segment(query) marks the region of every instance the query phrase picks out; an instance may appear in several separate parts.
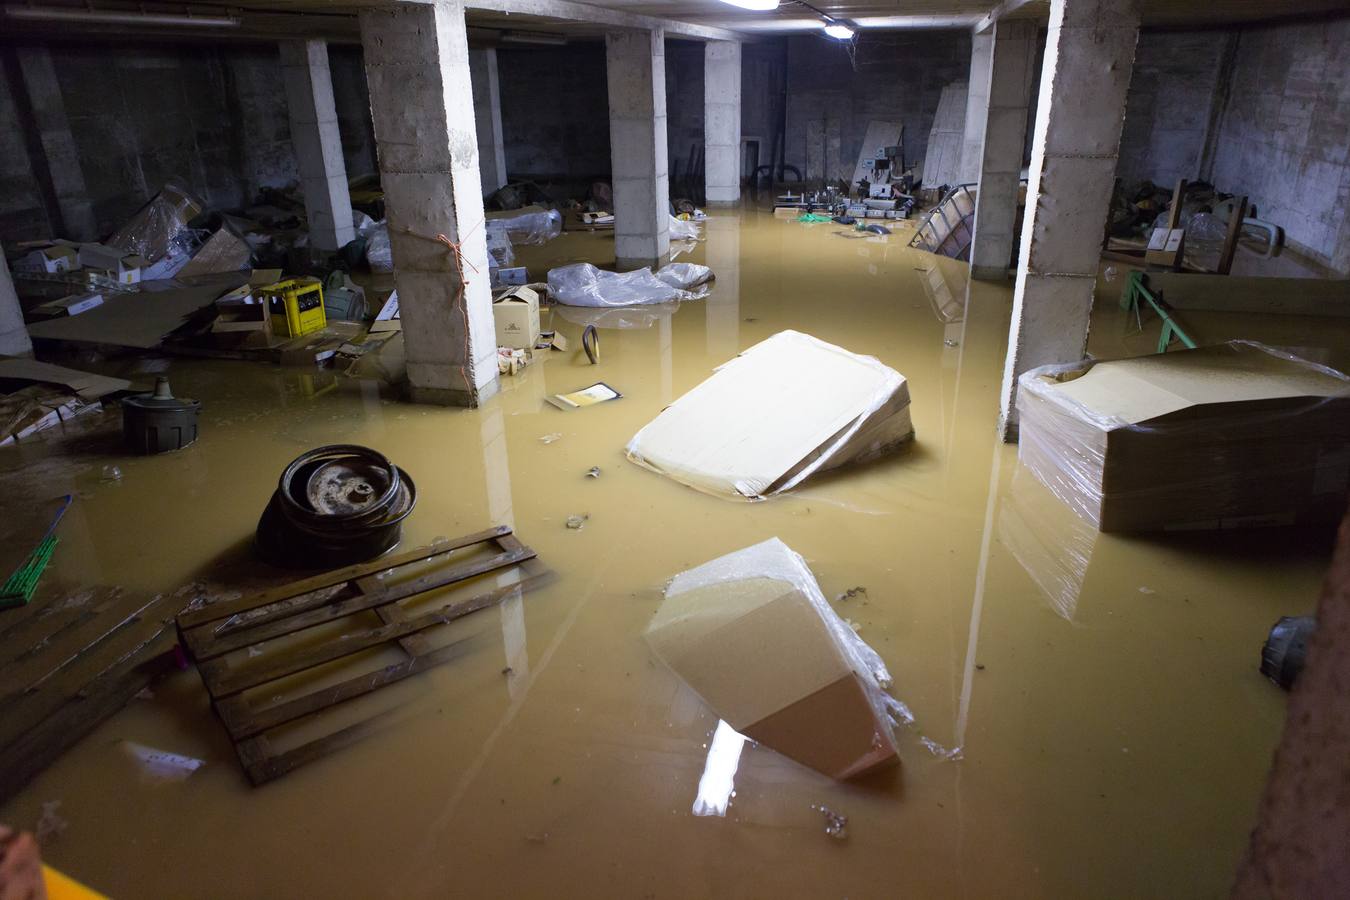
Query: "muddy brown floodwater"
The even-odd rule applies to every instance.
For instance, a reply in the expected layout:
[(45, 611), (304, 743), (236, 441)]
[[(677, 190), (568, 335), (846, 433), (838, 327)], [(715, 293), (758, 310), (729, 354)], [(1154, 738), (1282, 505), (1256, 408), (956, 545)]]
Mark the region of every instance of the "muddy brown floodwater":
[[(0, 480), (52, 495), (76, 490), (50, 578), (163, 592), (212, 573), (242, 554), (282, 465), (311, 446), (348, 441), (377, 447), (414, 475), (421, 494), (404, 547), (508, 523), (560, 577), (549, 587), (470, 618), (473, 654), (403, 684), (402, 705), (380, 733), (256, 790), (248, 785), (194, 672), (178, 673), (94, 732), (0, 811), (0, 820), (32, 828), (49, 802), (66, 825), (49, 836), (45, 852), (52, 863), (114, 897), (930, 897), (1211, 896), (1226, 893), (1249, 830), (1284, 711), (1284, 695), (1256, 673), (1261, 643), (1277, 616), (1310, 612), (1328, 553), (1328, 537), (1284, 532), (1153, 538), (1097, 535), (1018, 466), (1016, 447), (996, 442), (997, 399), (1012, 287), (965, 282), (964, 266), (905, 249), (908, 231), (866, 239), (749, 210), (714, 216), (691, 259), (714, 267), (717, 288), (707, 301), (602, 320), (600, 365), (568, 352), (527, 368), (479, 411), (409, 406), (376, 382), (250, 363), (172, 361), (174, 392), (204, 400), (201, 441), (189, 450), (161, 458), (55, 457), (45, 442), (0, 451)], [(649, 653), (641, 638), (665, 581), (678, 571), (776, 535), (805, 556), (828, 597), (866, 587), (836, 605), (883, 657), (917, 723), (902, 732), (902, 769), (861, 783), (835, 783), (755, 745), (711, 760), (723, 775), (734, 764), (734, 793), (724, 816), (692, 814), (718, 719)], [(787, 327), (879, 358), (909, 378), (917, 440), (909, 451), (758, 504), (734, 503), (699, 493), (626, 462), (622, 446), (640, 426), (736, 352)], [(1346, 326), (1244, 317), (1197, 326), (1201, 339), (1264, 335), (1323, 350), (1344, 366)], [(1104, 282), (1091, 347), (1099, 356), (1147, 352), (1157, 332), (1131, 335)], [(570, 233), (521, 257), (537, 269), (578, 258), (612, 261), (612, 238)], [(151, 779), (123, 749), (125, 740), (205, 761), (185, 780)], [(541, 398), (600, 380), (623, 392), (622, 400), (567, 414)], [(578, 349), (586, 312), (545, 313)], [(922, 739), (962, 751), (955, 760), (930, 752)], [(845, 838), (826, 832), (846, 816)]]

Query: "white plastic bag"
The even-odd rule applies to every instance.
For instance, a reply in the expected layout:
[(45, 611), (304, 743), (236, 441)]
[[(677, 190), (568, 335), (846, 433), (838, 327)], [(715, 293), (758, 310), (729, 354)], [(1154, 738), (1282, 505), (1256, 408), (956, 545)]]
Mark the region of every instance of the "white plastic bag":
[(540, 245), (559, 236), (562, 230), (562, 217), (558, 210), (533, 206), (523, 208), (510, 215), (491, 218), (486, 221), (486, 229), (490, 240), (494, 232), (506, 234), (514, 244), (529, 244)]
[(703, 238), (698, 222), (693, 220), (687, 221), (679, 219), (672, 215), (670, 219), (669, 230), (669, 236), (672, 241), (679, 240), (702, 240)]
[(366, 257), (372, 271), (379, 272), (392, 272), (394, 268), (388, 230), (386, 221), (382, 220), (367, 228), (367, 240)]
[(654, 274), (649, 267), (621, 274), (602, 270), (589, 263), (580, 263), (552, 269), (548, 274), (549, 294), (557, 302), (566, 305), (592, 307), (621, 307), (700, 299), (709, 293), (708, 283), (714, 278), (709, 267), (688, 263), (678, 263), (667, 265)]

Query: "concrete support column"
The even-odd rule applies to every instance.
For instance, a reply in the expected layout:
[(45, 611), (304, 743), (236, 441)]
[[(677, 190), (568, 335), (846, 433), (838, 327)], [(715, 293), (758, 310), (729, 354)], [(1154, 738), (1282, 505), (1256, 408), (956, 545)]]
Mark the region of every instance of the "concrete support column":
[(961, 159), (960, 182), (965, 183), (978, 182), (982, 155), (988, 103), (989, 82), (994, 37), (992, 28), (982, 33), (972, 34), (971, 62), (968, 84), (967, 107)]
[[(497, 390), (496, 347), (473, 111), (463, 3), (439, 2), (430, 4), (408, 3), (360, 11), (361, 35), (398, 293), (412, 399), (419, 402), (474, 406)], [(458, 250), (436, 239), (443, 234)]]
[(476, 133), (478, 144), (480, 178), (484, 194), (490, 194), (507, 184), (497, 58), (496, 48), (470, 50), (470, 64)]
[(705, 185), (706, 201), (709, 206), (730, 206), (740, 201), (741, 117), (741, 44), (737, 42), (710, 41), (704, 44), (704, 81), (705, 103), (704, 129), (705, 155)]
[(0, 253), (0, 355), (16, 356), (31, 354), (32, 345), (24, 323), (23, 314), (4, 255)]
[(280, 46), (283, 80), (287, 98), (291, 135), (300, 174), (308, 221), (310, 246), (317, 250), (336, 251), (355, 238), (346, 170), (336, 112), (326, 43), (322, 40), (284, 41)]
[(71, 131), (59, 82), (49, 50), (40, 46), (25, 46), (16, 51), (24, 84), (38, 131), (65, 233), (59, 236), (77, 240), (95, 240), (100, 236), (83, 175), (79, 152)]
[(1010, 334), (1001, 395), (1000, 429), (1005, 440), (1015, 440), (1017, 427), (1015, 407), (1017, 378), (1032, 367), (1080, 360), (1085, 352), (1095, 282), (1117, 160), (1127, 89), (1130, 81), (1139, 27), (1139, 11), (1132, 0), (1051, 0), (1049, 27), (1040, 87)]
[(972, 277), (1003, 280), (1012, 257), (1016, 214), (1036, 49), (1037, 31), (1035, 23), (1026, 21), (1000, 21), (993, 26), (993, 49), (986, 83), (980, 87), (987, 100), (982, 126), (983, 137), (978, 175), (974, 236), (970, 254)]
[(616, 263), (620, 270), (665, 264), (669, 255), (669, 191), (664, 46), (664, 29), (608, 32), (606, 42), (615, 228)]

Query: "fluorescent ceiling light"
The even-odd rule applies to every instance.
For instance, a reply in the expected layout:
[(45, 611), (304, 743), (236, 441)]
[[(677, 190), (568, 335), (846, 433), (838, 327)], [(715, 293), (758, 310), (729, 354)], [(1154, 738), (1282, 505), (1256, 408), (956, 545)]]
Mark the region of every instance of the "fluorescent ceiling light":
[(780, 4), (780, 0), (721, 0), (723, 2), (736, 7), (754, 11), (772, 11), (778, 8)]
[(847, 40), (852, 38), (854, 34), (853, 30), (845, 25), (836, 22), (825, 25), (824, 32), (829, 36), (841, 40)]
[(31, 6), (7, 6), (3, 9), (7, 17), (14, 19), (150, 26), (221, 27), (238, 27), (241, 23), (240, 17), (234, 16), (159, 14), (141, 12)]

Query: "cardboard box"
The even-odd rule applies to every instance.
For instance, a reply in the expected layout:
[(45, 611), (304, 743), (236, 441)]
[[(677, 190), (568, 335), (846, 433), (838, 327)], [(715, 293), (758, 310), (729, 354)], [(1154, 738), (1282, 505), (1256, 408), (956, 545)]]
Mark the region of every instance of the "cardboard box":
[(713, 561), (674, 578), (644, 637), (657, 655), (724, 720), (738, 732), (806, 766), (835, 778), (846, 779), (898, 761), (897, 753), (880, 686), (860, 661), (859, 646), (871, 653), (825, 601), (808, 567), (780, 541), (774, 539)]
[(122, 284), (137, 284), (141, 277), (141, 270), (145, 263), (139, 256), (129, 255), (117, 248), (95, 243), (84, 243), (79, 245), (79, 264), (84, 267), (107, 272), (110, 277)]
[(14, 267), (16, 271), (42, 272), (52, 274), (74, 270), (79, 266), (79, 248), (73, 245), (57, 243), (50, 246), (33, 250), (15, 262)]
[(83, 293), (70, 295), (59, 299), (46, 302), (36, 307), (36, 311), (52, 316), (67, 315), (77, 315), (101, 305), (105, 301), (101, 293)]
[(1171, 229), (1159, 227), (1152, 231), (1145, 255), (1145, 263), (1171, 268), (1179, 266), (1182, 260), (1184, 251), (1184, 229)]
[(398, 295), (396, 289), (388, 297), (369, 329), (369, 334), (376, 334), (401, 331), (401, 325)]
[(1088, 521), (1104, 532), (1235, 528), (1339, 521), (1350, 484), (1350, 380), (1345, 375), (1253, 342), (1238, 342), (1133, 359), (1089, 363), (1057, 372), (1048, 367), (1023, 374), (1018, 384), (1019, 458), (1039, 479)]
[(539, 336), (539, 298), (536, 292), (526, 287), (517, 287), (496, 300), (493, 306), (496, 329), (497, 346), (515, 349), (532, 349)]
[(716, 370), (712, 376), (675, 401), (633, 437), (626, 448), (629, 459), (696, 489), (728, 498), (755, 499), (793, 487), (815, 473), (875, 458), (894, 450), (913, 437), (906, 378), (871, 357), (859, 355), (798, 332), (784, 331), (754, 346)]

